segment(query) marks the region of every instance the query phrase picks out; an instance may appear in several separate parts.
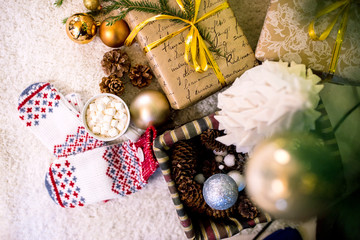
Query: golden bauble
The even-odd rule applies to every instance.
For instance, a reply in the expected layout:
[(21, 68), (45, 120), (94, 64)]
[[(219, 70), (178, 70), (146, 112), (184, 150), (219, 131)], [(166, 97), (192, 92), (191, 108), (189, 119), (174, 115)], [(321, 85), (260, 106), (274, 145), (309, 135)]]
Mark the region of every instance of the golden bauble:
[(287, 133), (270, 138), (257, 146), (248, 161), (245, 168), (246, 188), (246, 192), (255, 204), (264, 211), (277, 218), (296, 220), (305, 220), (320, 214), (328, 208), (337, 198), (344, 189), (343, 175), (341, 168), (341, 161), (333, 157), (330, 151), (324, 145), (322, 140), (312, 135), (305, 133)]
[(101, 39), (104, 44), (110, 47), (116, 48), (122, 46), (130, 33), (129, 27), (128, 27), (127, 23), (123, 20), (119, 20), (115, 22), (111, 25), (109, 25), (108, 18), (101, 23), (99, 30), (99, 34)]
[(92, 16), (89, 15), (84, 13), (77, 13), (68, 18), (66, 24), (66, 32), (69, 38), (75, 42), (77, 43), (84, 44), (88, 43), (94, 39), (96, 35), (97, 27), (97, 23)]
[(156, 127), (164, 123), (168, 120), (170, 113), (170, 107), (169, 103), (167, 99), (161, 92), (154, 90), (143, 90), (134, 98), (130, 105), (130, 109), (131, 119), (136, 126), (142, 129), (146, 129), (148, 126), (152, 125)]
[(83, 3), (86, 8), (93, 11), (98, 10), (102, 9), (101, 8), (100, 5), (99, 0), (83, 0)]

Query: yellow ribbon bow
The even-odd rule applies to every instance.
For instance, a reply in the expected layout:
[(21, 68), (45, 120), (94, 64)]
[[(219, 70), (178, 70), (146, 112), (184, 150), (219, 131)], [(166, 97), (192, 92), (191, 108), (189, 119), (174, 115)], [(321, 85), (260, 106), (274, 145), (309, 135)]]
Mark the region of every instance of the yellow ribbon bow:
[[(224, 9), (229, 7), (227, 2), (222, 3), (217, 7), (212, 10), (201, 17), (197, 19), (198, 12), (200, 7), (201, 0), (195, 0), (194, 5), (195, 9), (195, 13), (193, 19), (189, 20), (174, 16), (162, 14), (149, 18), (137, 25), (129, 35), (124, 44), (130, 46), (135, 37), (141, 29), (145, 27), (149, 23), (158, 20), (168, 19), (169, 20), (180, 20), (188, 25), (154, 42), (147, 45), (144, 49), (145, 53), (149, 51), (175, 36), (186, 30), (190, 28), (189, 32), (185, 40), (185, 51), (184, 58), (186, 62), (196, 70), (196, 72), (205, 72), (209, 67), (213, 69), (221, 85), (225, 87), (226, 83), (224, 77), (221, 72), (220, 69), (211, 53), (207, 47), (196, 26), (196, 24), (203, 20)], [(181, 0), (176, 0), (181, 10), (185, 12), (184, 6)], [(192, 65), (190, 62), (190, 54), (191, 55)]]
[[(337, 63), (339, 58), (341, 47), (346, 29), (348, 20), (350, 7), (352, 0), (342, 0), (334, 3), (326, 7), (317, 13), (315, 17), (311, 22), (308, 29), (310, 38), (316, 41), (322, 41), (326, 39), (334, 27), (341, 15), (342, 17), (338, 31), (336, 41), (332, 53), (331, 64), (330, 62), (329, 71), (330, 75), (326, 77), (325, 81), (330, 81), (335, 72)], [(333, 18), (323, 33), (318, 37), (315, 32), (314, 25), (316, 20), (322, 16), (334, 11), (338, 9), (338, 12)]]

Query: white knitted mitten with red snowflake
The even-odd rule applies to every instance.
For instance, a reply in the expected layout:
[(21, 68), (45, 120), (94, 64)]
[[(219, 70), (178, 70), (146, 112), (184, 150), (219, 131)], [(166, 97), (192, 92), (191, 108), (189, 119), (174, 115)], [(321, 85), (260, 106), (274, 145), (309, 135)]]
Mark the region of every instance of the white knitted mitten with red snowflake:
[(129, 141), (123, 143), (98, 148), (71, 156), (59, 158), (52, 163), (45, 177), (45, 185), (51, 198), (59, 205), (66, 208), (72, 208), (131, 194), (138, 191), (144, 187), (147, 183), (148, 178), (152, 175), (158, 166), (158, 164), (153, 155), (152, 148), (152, 143), (156, 136), (156, 131), (154, 127), (149, 127), (136, 143)]
[(80, 114), (84, 105), (83, 104), (82, 99), (81, 101), (81, 96), (77, 93), (72, 93), (65, 95), (65, 98), (71, 106), (75, 109), (78, 114), (77, 115), (78, 118), (80, 118)]
[(27, 128), (31, 130), (41, 141), (55, 156), (60, 157), (67, 156), (88, 150), (104, 145), (104, 142), (95, 139), (86, 133), (85, 129), (79, 118), (81, 106), (81, 101), (78, 95), (74, 94), (67, 96), (67, 100), (51, 83), (42, 82), (35, 83), (26, 88), (20, 95), (18, 105), (19, 116)]

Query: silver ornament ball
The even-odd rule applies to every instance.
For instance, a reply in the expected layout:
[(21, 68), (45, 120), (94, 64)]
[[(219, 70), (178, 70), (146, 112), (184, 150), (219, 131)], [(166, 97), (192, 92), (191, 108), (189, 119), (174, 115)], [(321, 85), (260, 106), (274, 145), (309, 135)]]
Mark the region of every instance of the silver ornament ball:
[(203, 195), (206, 203), (212, 208), (216, 210), (225, 210), (229, 208), (235, 204), (237, 200), (238, 196), (238, 188), (236, 182), (232, 178), (225, 174), (216, 174), (208, 178), (205, 182), (203, 188)]

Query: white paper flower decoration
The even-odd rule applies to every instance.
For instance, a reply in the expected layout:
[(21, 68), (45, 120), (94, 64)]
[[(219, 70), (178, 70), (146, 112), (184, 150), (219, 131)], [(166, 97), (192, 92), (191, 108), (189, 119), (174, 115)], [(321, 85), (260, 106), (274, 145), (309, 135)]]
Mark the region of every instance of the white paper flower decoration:
[(311, 69), (306, 69), (305, 65), (301, 64), (291, 63), (290, 68), (286, 62), (274, 62), (266, 61), (261, 65), (253, 68), (245, 72), (241, 77), (237, 78), (231, 87), (218, 95), (218, 107), (221, 109), (215, 117), (220, 123), (219, 128), (225, 130), (226, 135), (215, 139), (227, 145), (235, 145), (238, 152), (248, 152), (263, 139), (269, 137), (278, 132), (286, 130), (300, 131), (314, 129), (315, 127), (315, 121), (321, 114), (315, 110), (320, 99), (319, 93), (324, 86), (316, 84), (322, 79), (312, 73)]

